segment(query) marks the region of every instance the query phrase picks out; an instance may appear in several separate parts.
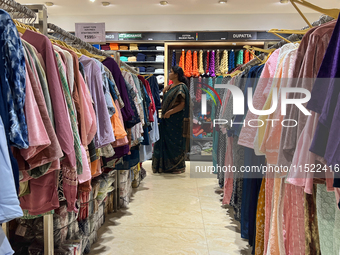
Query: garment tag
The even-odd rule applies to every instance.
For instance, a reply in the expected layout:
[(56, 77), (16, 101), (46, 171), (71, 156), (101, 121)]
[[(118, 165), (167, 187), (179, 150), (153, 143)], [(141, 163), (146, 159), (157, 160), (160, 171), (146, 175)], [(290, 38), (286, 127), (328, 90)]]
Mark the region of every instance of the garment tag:
[(20, 225), (19, 225), (16, 230), (16, 234), (15, 232), (16, 235), (24, 237), (27, 230), (27, 227)]

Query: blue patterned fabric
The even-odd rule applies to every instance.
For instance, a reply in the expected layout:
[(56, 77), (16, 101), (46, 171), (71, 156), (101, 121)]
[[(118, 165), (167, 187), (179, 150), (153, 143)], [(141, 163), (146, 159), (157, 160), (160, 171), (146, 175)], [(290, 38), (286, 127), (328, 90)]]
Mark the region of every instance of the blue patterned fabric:
[(25, 99), (25, 65), (24, 50), (17, 29), (10, 16), (7, 12), (0, 10), (0, 51), (2, 62), (4, 72), (0, 72), (3, 77), (1, 84), (2, 90), (2, 95), (4, 100), (7, 104), (9, 116), (9, 129), (5, 131), (9, 133), (10, 145), (20, 148), (28, 148), (28, 131), (24, 113)]

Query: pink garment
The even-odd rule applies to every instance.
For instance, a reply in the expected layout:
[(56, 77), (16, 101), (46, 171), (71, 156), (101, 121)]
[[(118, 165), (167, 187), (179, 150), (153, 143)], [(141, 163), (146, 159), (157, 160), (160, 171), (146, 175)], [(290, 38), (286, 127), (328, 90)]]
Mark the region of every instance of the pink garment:
[(90, 144), (94, 137), (97, 131), (97, 123), (96, 116), (92, 102), (92, 100), (90, 92), (82, 76), (79, 71), (79, 77), (81, 88), (82, 95), (84, 100), (83, 102), (84, 102), (83, 106), (84, 106), (85, 123), (87, 138), (87, 143), (86, 145)]
[[(272, 54), (266, 63), (260, 78), (253, 97), (253, 104), (254, 108), (258, 110), (262, 110), (268, 96), (273, 80), (276, 69), (278, 57), (279, 57), (280, 49), (276, 49)], [(257, 128), (247, 125), (244, 127), (242, 127), (238, 142), (238, 144), (252, 149), (254, 148), (254, 140), (257, 132)], [(259, 116), (252, 113), (249, 110), (245, 119), (245, 123), (248, 123), (248, 121), (254, 119), (258, 119)]]
[[(316, 166), (313, 170), (311, 166), (316, 164), (315, 158), (316, 160), (315, 154), (309, 151), (318, 122), (319, 118), (319, 114), (312, 111), (312, 115), (308, 118), (305, 126), (298, 141), (297, 145), (292, 162), (292, 167), (289, 173), (287, 178), (287, 182), (297, 186), (304, 187), (304, 191), (309, 194), (313, 194), (313, 185), (314, 171), (318, 170)], [(308, 168), (304, 167), (308, 165)]]
[(92, 179), (91, 171), (89, 165), (85, 148), (81, 145), (82, 156), (83, 168), (83, 173), (80, 175), (78, 175), (78, 180), (80, 184), (81, 184), (87, 181)]
[[(45, 174), (45, 175), (61, 169), (60, 162), (60, 160), (55, 160), (57, 161), (53, 161), (50, 168), (49, 169)], [(23, 171), (21, 171), (23, 175), (23, 177), (20, 181), (20, 182), (24, 182), (28, 181), (32, 179), (35, 179), (29, 175), (26, 170)], [(17, 155), (15, 155), (15, 156), (17, 160), (19, 156)]]
[[(27, 170), (35, 168), (43, 165), (50, 162), (57, 161), (63, 156), (62, 152), (49, 116), (41, 85), (40, 85), (37, 72), (33, 64), (33, 68), (32, 70), (27, 60), (26, 63), (26, 68), (29, 78), (30, 84), (32, 87), (35, 99), (39, 109), (39, 113), (42, 119), (43, 123), (48, 135), (51, 142), (50, 146), (49, 146), (34, 156), (27, 159), (27, 165), (22, 158), (18, 157), (19, 170)], [(33, 61), (29, 53), (27, 53), (28, 57)], [(24, 150), (24, 154), (28, 151)]]
[(305, 245), (304, 208), (304, 193), (302, 188), (289, 184), (285, 184), (284, 204), (283, 217), (284, 224), (283, 229), (285, 250), (287, 255), (305, 255)]
[[(231, 171), (227, 171), (225, 172), (224, 191), (223, 204), (230, 204), (230, 202), (233, 190), (233, 172)], [(233, 137), (231, 136), (232, 137), (228, 137), (227, 148), (225, 159), (225, 165), (228, 169), (229, 165), (231, 168), (233, 165), (233, 141)]]
[[(281, 136), (282, 126), (281, 121), (282, 123), (284, 117), (281, 113), (281, 92), (282, 88), (286, 88), (288, 84), (289, 79), (292, 75), (293, 71), (292, 68), (294, 65), (296, 57), (296, 50), (293, 45), (286, 48), (293, 48), (292, 50), (288, 50), (281, 65), (279, 65), (273, 86), (277, 87), (278, 99), (278, 103), (276, 111), (268, 116), (268, 119), (272, 119), (277, 120), (271, 124), (266, 126), (266, 128), (260, 151), (265, 153), (267, 159), (267, 163), (277, 165)], [(283, 49), (282, 49), (280, 54), (282, 53)]]
[(28, 210), (31, 215), (37, 215), (42, 214), (55, 209), (59, 208), (59, 202), (57, 188), (57, 178), (59, 174), (59, 171), (54, 171), (41, 177), (37, 179), (32, 179), (30, 182), (30, 191), (31, 193), (20, 198), (21, 208), (25, 210)]
[(271, 174), (273, 173), (267, 173), (266, 177), (265, 196), (265, 226), (264, 245), (264, 254), (267, 254), (268, 243), (269, 241), (270, 225), (272, 212), (272, 200), (273, 196), (274, 180), (274, 176)]
[(41, 34), (28, 30), (26, 30), (22, 38), (26, 41), (34, 46), (41, 54), (46, 65), (46, 74), (53, 108), (56, 132), (60, 146), (66, 156), (64, 162), (72, 167), (76, 167), (76, 162), (74, 146), (74, 140), (72, 131), (70, 125), (65, 125), (65, 117), (69, 115), (66, 106), (60, 78), (57, 65), (56, 57), (54, 53), (53, 47), (49, 39), (45, 36)]
[(49, 138), (42, 119), (42, 116), (40, 115), (39, 108), (35, 99), (31, 83), (26, 69), (26, 89), (25, 110), (25, 114), (28, 130), (29, 148), (20, 150), (22, 156), (26, 161), (39, 153), (50, 145), (52, 144)]

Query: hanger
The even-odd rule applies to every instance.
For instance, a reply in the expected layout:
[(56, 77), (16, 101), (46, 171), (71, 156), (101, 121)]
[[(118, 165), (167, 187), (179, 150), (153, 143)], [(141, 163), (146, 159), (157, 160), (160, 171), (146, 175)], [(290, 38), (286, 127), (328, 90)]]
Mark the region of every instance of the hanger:
[(284, 36), (279, 35), (279, 33), (282, 34), (298, 34), (302, 35), (306, 34), (306, 32), (311, 28), (306, 28), (308, 29), (300, 30), (291, 30), (281, 29), (283, 30), (277, 29), (271, 29), (267, 32), (270, 33), (271, 33), (275, 35), (281, 39), (287, 42), (288, 43), (292, 43), (291, 41), (286, 38), (282, 37)]
[(340, 9), (325, 9), (315, 5), (303, 0), (289, 0), (300, 15), (306, 22), (311, 29), (312, 27), (312, 25), (311, 24), (305, 16), (297, 6), (296, 3), (297, 3), (304, 6), (319, 12), (335, 19), (337, 19), (339, 15), (340, 11)]
[(87, 56), (91, 58), (95, 58), (102, 61), (106, 59), (106, 57), (97, 55), (95, 55), (89, 52), (85, 49), (80, 49), (80, 52)]
[(244, 72), (240, 70), (237, 70), (232, 73), (227, 75), (227, 76), (234, 77)]

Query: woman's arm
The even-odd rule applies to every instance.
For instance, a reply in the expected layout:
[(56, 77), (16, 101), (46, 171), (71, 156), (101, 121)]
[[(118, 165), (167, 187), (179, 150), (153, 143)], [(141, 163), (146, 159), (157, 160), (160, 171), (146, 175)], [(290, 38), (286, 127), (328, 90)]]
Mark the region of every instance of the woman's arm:
[(171, 115), (176, 113), (179, 112), (184, 109), (185, 105), (185, 103), (183, 100), (181, 103), (174, 108), (170, 110), (165, 113), (164, 118), (169, 118)]

